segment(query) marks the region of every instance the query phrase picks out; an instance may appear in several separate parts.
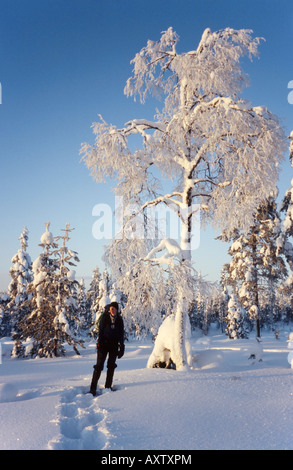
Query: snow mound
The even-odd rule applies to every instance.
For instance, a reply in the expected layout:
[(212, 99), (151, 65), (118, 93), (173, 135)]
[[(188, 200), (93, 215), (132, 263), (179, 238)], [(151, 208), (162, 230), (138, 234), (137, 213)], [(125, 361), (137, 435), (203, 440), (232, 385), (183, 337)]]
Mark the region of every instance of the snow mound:
[(206, 349), (208, 350), (200, 351), (194, 355), (193, 356), (193, 369), (201, 369), (203, 370), (208, 369), (206, 370), (211, 369), (221, 366), (224, 360), (223, 355), (221, 352), (212, 350), (210, 349)]
[[(147, 368), (162, 367), (170, 368), (176, 363), (175, 326), (175, 315), (171, 315), (166, 317), (159, 329), (157, 335), (152, 353), (149, 358), (147, 365)], [(185, 344), (186, 347), (187, 361), (190, 366), (192, 363), (191, 351), (191, 347), (189, 341), (191, 335), (191, 331), (190, 324), (188, 317), (186, 317)]]
[(250, 346), (248, 349), (248, 359), (252, 360), (253, 363), (262, 361), (263, 353), (263, 348), (261, 343), (259, 339), (256, 339)]
[(14, 384), (10, 383), (3, 383), (5, 384), (0, 384), (0, 403), (6, 402), (15, 401), (17, 400), (18, 390), (16, 386)]
[[(276, 341), (274, 331), (262, 334), (263, 360), (256, 368), (248, 359), (248, 350), (255, 339), (241, 339), (231, 340), (218, 329), (211, 330), (208, 337), (190, 339), (192, 350), (198, 357), (198, 363), (187, 372), (178, 373), (169, 369), (146, 368), (147, 360), (154, 346), (149, 339), (127, 341), (125, 356), (120, 359), (114, 376), (117, 392), (105, 392), (105, 388), (97, 398), (85, 393), (89, 388), (94, 362), (96, 358), (95, 341), (90, 341), (80, 356), (70, 354), (65, 358), (30, 360), (16, 360), (10, 357), (3, 357), (0, 383), (16, 384), (20, 391), (15, 402), (0, 403), (0, 450), (95, 450), (95, 456), (99, 459), (97, 451), (119, 452), (146, 450), (155, 452), (159, 449), (166, 451), (227, 450), (292, 450), (293, 409), (292, 390), (292, 374), (287, 362), (289, 330), (281, 331), (280, 339)], [(106, 369), (101, 376), (102, 383), (106, 376)]]

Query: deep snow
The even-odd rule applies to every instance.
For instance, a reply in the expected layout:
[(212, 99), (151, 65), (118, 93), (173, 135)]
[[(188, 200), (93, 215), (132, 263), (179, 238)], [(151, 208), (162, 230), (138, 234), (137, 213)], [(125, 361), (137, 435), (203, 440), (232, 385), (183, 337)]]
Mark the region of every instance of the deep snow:
[[(263, 353), (261, 362), (248, 359), (255, 345), (253, 336), (248, 340), (230, 340), (216, 330), (207, 337), (192, 338), (191, 343), (195, 361), (193, 370), (186, 372), (162, 369), (147, 369), (146, 364), (154, 344), (149, 341), (134, 341), (126, 343), (126, 355), (119, 360), (114, 379), (118, 390), (114, 392), (101, 390), (101, 395), (94, 398), (83, 393), (88, 389), (96, 356), (94, 343), (88, 343), (86, 350), (81, 350), (81, 357), (71, 353), (65, 358), (21, 360), (9, 357), (9, 341), (2, 340), (2, 363), (0, 367), (0, 449), (27, 449), (167, 450), (228, 449), (293, 449), (293, 371), (288, 363), (287, 332), (283, 331), (277, 341), (271, 333), (262, 336)], [(104, 384), (105, 370), (99, 383)]]

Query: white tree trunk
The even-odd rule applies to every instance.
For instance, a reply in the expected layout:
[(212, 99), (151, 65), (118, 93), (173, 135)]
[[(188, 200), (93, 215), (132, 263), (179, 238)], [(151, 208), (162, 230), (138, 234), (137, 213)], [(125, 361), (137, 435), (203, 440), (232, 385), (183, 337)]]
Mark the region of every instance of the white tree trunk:
[(187, 311), (187, 303), (185, 299), (182, 290), (180, 288), (178, 298), (177, 309), (175, 315), (175, 339), (174, 344), (175, 354), (174, 361), (176, 365), (176, 370), (182, 371), (189, 370), (187, 359), (186, 344), (185, 340), (186, 328), (185, 322)]
[[(189, 370), (187, 359), (186, 342), (185, 334), (186, 336), (186, 315), (188, 315), (188, 301), (184, 293), (184, 289), (186, 288), (185, 283), (186, 277), (180, 276), (178, 280), (177, 288), (178, 292), (177, 300), (177, 307), (175, 315), (175, 360), (177, 370)], [(181, 266), (184, 267), (184, 263), (187, 267), (187, 268), (191, 266), (191, 246), (192, 208), (188, 198), (187, 191), (184, 198), (186, 202), (183, 215), (181, 211), (181, 240), (180, 245), (182, 252), (182, 257)]]

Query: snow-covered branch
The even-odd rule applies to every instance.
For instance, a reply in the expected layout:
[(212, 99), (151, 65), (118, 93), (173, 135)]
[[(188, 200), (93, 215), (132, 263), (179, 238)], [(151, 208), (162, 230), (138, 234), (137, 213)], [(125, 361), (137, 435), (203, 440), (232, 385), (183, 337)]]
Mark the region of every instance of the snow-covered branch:
[(149, 129), (157, 130), (161, 132), (166, 132), (166, 126), (164, 123), (160, 122), (156, 122), (150, 121), (143, 119), (135, 119), (125, 123), (125, 127), (123, 130), (119, 130), (122, 132), (126, 135), (130, 134), (136, 131), (139, 132), (142, 130)]
[[(145, 258), (145, 260), (153, 262), (157, 264), (173, 264), (174, 258), (180, 261), (183, 259), (183, 254), (181, 249), (179, 245), (176, 241), (168, 238), (162, 240), (156, 247), (151, 250)], [(154, 259), (155, 254), (160, 252), (164, 252), (162, 256)]]

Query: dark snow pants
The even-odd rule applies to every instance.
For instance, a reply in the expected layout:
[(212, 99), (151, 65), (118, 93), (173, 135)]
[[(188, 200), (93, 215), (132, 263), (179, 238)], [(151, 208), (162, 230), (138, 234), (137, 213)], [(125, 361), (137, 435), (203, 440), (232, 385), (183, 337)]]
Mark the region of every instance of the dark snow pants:
[(107, 369), (107, 373), (106, 377), (105, 388), (111, 388), (113, 380), (114, 372), (115, 368), (117, 367), (116, 362), (117, 357), (118, 353), (118, 343), (107, 343), (109, 344), (104, 344), (98, 348), (97, 358), (97, 362), (94, 368), (90, 390), (94, 395), (96, 392), (97, 386), (102, 370), (103, 370), (105, 361), (108, 354)]

